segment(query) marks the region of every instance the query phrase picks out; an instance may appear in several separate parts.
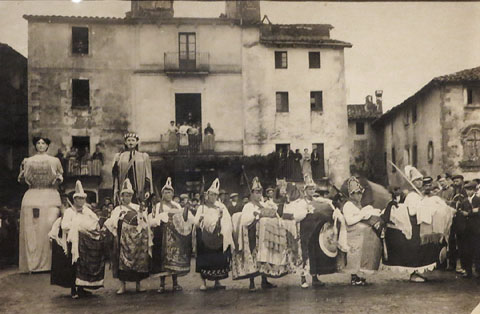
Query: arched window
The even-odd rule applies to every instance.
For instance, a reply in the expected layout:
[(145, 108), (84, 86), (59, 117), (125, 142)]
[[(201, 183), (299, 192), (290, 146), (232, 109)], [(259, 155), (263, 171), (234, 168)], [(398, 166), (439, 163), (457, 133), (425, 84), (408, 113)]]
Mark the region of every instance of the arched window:
[(474, 125), (469, 127), (464, 130), (462, 140), (464, 151), (464, 160), (473, 161), (480, 161), (480, 125)]
[(428, 146), (427, 155), (428, 153), (427, 158), (429, 163), (432, 164), (434, 159), (434, 150), (433, 141), (429, 141)]

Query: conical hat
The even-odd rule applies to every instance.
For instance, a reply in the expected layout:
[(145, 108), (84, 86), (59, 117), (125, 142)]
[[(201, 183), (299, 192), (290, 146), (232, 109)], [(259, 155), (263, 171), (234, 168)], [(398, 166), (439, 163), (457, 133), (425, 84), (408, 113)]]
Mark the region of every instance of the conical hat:
[(304, 179), (304, 184), (305, 182), (304, 189), (305, 189), (309, 187), (315, 187), (316, 189), (316, 184), (313, 180), (312, 178), (309, 174), (305, 174)]
[(87, 195), (84, 191), (82, 184), (80, 180), (77, 180), (76, 183), (75, 188), (75, 192), (73, 196), (73, 198), (79, 197), (86, 198), (87, 196)]
[(408, 166), (405, 166), (405, 174), (410, 181), (412, 182), (418, 179), (423, 179), (423, 175), (414, 167), (410, 165), (406, 165)]
[(121, 192), (120, 194), (127, 193), (135, 194), (134, 193), (134, 191), (129, 179), (128, 178), (123, 182)]
[(252, 189), (252, 191), (259, 190), (263, 190), (263, 188), (258, 178), (259, 177), (254, 177), (252, 181), (251, 191)]
[(208, 190), (207, 192), (213, 193), (218, 195), (220, 192), (219, 187), (220, 189), (220, 183), (218, 178), (214, 180), (211, 186)]
[(171, 177), (168, 177), (165, 184), (162, 189), (161, 192), (163, 193), (164, 190), (171, 190), (173, 193), (174, 189), (172, 185), (172, 182)]
[(353, 176), (349, 178), (347, 182), (348, 192), (349, 195), (359, 191), (363, 193), (364, 189), (356, 177)]

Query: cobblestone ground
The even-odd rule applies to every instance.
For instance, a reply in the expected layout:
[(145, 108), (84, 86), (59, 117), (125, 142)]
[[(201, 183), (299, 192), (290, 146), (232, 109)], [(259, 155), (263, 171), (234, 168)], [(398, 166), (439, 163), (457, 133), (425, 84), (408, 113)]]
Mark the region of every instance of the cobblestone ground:
[[(69, 290), (49, 285), (50, 273), (34, 274), (19, 274), (14, 270), (1, 271), (0, 276), (0, 313), (181, 313), (300, 313), (433, 313), (437, 314), (470, 313), (480, 302), (480, 280), (459, 278), (452, 272), (435, 271), (428, 274), (429, 282), (422, 284), (408, 282), (408, 275), (381, 271), (368, 277), (369, 285), (364, 287), (350, 287), (348, 274), (337, 274), (320, 277), (327, 285), (317, 289), (300, 289), (299, 278), (294, 275), (271, 281), (277, 283), (279, 288), (252, 293), (248, 292), (248, 281), (233, 281), (229, 279), (222, 281), (228, 288), (223, 291), (210, 291), (203, 292), (199, 290), (200, 280), (198, 275), (193, 272), (186, 276), (180, 278), (180, 284), (184, 287), (184, 291), (175, 293), (169, 292), (162, 295), (157, 293), (158, 279), (152, 278), (147, 279), (142, 283), (149, 290), (145, 293), (135, 293), (135, 284), (127, 284), (128, 294), (121, 296), (114, 294), (119, 283), (111, 277), (111, 271), (107, 269), (105, 288), (95, 291), (93, 296), (72, 300), (69, 295)], [(167, 288), (171, 290), (171, 281), (167, 281)], [(257, 278), (258, 285), (261, 278)]]

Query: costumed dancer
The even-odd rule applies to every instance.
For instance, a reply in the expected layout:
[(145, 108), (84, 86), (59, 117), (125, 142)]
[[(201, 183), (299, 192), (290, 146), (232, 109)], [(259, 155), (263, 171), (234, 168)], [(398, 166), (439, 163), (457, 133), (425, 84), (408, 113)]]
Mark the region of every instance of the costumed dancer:
[[(74, 203), (72, 207), (66, 209), (60, 224), (61, 232), (61, 234), (66, 236), (66, 242), (68, 249), (66, 257), (71, 261), (71, 266), (73, 270), (66, 269), (67, 272), (73, 272), (74, 276), (74, 282), (72, 286), (72, 298), (77, 298), (92, 293), (83, 289), (97, 289), (103, 287), (105, 264), (105, 256), (104, 233), (100, 231), (104, 220), (100, 221), (96, 214), (90, 208), (86, 203), (86, 199), (87, 195), (84, 191), (81, 182), (77, 181), (73, 197)], [(51, 234), (58, 234), (60, 230), (53, 228)], [(57, 243), (63, 245), (64, 237), (61, 237)]]
[(196, 272), (201, 274), (202, 284), (199, 289), (203, 291), (207, 290), (206, 280), (210, 280), (215, 281), (214, 289), (225, 289), (225, 286), (220, 284), (220, 280), (228, 277), (228, 272), (230, 271), (231, 249), (234, 245), (232, 235), (232, 224), (231, 217), (227, 209), (218, 199), (220, 183), (217, 177), (209, 189), (206, 194), (205, 204), (200, 205), (197, 210), (195, 218), (197, 255), (196, 262)]
[(34, 156), (24, 159), (21, 165), (20, 173), (18, 177), (18, 182), (25, 182), (29, 187), (22, 200), (20, 216), (19, 253), (19, 272), (34, 272), (49, 271), (51, 268), (51, 254), (48, 234), (51, 229), (53, 224), (59, 216), (59, 208), (61, 204), (60, 196), (57, 190), (58, 186), (63, 180), (63, 171), (61, 163), (59, 159), (48, 155), (47, 151), (51, 141), (45, 137), (34, 137), (33, 142), (36, 152)]
[(286, 231), (281, 225), (279, 217), (277, 215), (277, 205), (272, 201), (263, 203), (262, 196), (263, 189), (257, 177), (252, 180), (250, 200), (243, 208), (242, 212), (234, 215), (233, 219), (235, 228), (233, 233), (237, 244), (232, 257), (232, 275), (235, 280), (249, 278), (250, 282), (249, 291), (253, 292), (256, 291), (254, 279), (257, 275), (262, 275), (262, 289), (274, 288), (277, 286), (268, 282), (267, 277), (273, 277), (277, 278), (286, 275), (288, 272), (285, 255), (287, 246)]
[(425, 282), (426, 278), (419, 274), (435, 268), (442, 249), (447, 239), (452, 221), (452, 210), (439, 196), (424, 197), (420, 191), (423, 184), (423, 175), (414, 167), (407, 165), (405, 169), (405, 179), (413, 186), (406, 196), (404, 202), (400, 203), (394, 199), (388, 204), (384, 214), (387, 225), (385, 235), (386, 255), (384, 251), (383, 263), (386, 269), (410, 273), (410, 282)]
[(380, 216), (381, 213), (379, 209), (374, 208), (370, 205), (363, 207), (361, 205), (364, 189), (359, 182), (357, 178), (351, 177), (347, 182), (349, 199), (343, 206), (343, 213), (347, 227), (347, 241), (349, 248), (347, 254), (347, 261), (346, 270), (351, 271), (351, 284), (354, 286), (362, 286), (366, 284), (366, 278), (360, 276), (364, 274), (370, 274), (379, 268), (382, 251), (382, 244), (379, 232), (381, 230), (382, 220)]
[(172, 276), (173, 286), (173, 291), (181, 291), (182, 287), (178, 283), (177, 277), (185, 275), (190, 272), (190, 264), (192, 252), (192, 233), (194, 222), (194, 217), (190, 212), (187, 206), (183, 209), (180, 205), (172, 200), (174, 193), (170, 176), (161, 191), (162, 199), (156, 206), (155, 210), (149, 215), (149, 221), (153, 234), (152, 260), (150, 273), (160, 275), (160, 285), (158, 292), (165, 293), (165, 280), (166, 276)]
[[(337, 248), (341, 248), (343, 251), (347, 251), (345, 222), (341, 225), (343, 217), (340, 211), (333, 206), (331, 200), (321, 197), (315, 197), (316, 184), (310, 176), (306, 175), (304, 179), (304, 196), (286, 205), (283, 216), (283, 218), (292, 220), (300, 224), (300, 244), (302, 256), (301, 285), (302, 288), (308, 288), (309, 286), (305, 276), (309, 271), (312, 278), (312, 285), (315, 287), (321, 287), (325, 284), (318, 279), (318, 275), (323, 275), (337, 272), (337, 258), (338, 252)], [(341, 233), (342, 237), (338, 238)]]
[(120, 186), (127, 177), (133, 186), (134, 193), (132, 201), (139, 204), (150, 197), (150, 195), (153, 191), (153, 186), (151, 162), (148, 154), (138, 151), (139, 136), (134, 133), (127, 133), (124, 135), (125, 145), (125, 152), (115, 154), (112, 171), (114, 183), (114, 190), (115, 204), (120, 204), (119, 197)]
[(113, 277), (119, 279), (121, 284), (117, 294), (124, 294), (126, 291), (126, 282), (136, 282), (136, 292), (142, 292), (146, 291), (141, 287), (140, 281), (149, 276), (149, 255), (151, 256), (152, 239), (150, 229), (148, 225), (147, 209), (132, 202), (134, 191), (128, 178), (122, 183), (120, 194), (121, 200), (121, 204), (112, 211), (111, 216), (105, 223), (106, 228), (114, 235), (114, 241), (112, 261), (112, 267)]

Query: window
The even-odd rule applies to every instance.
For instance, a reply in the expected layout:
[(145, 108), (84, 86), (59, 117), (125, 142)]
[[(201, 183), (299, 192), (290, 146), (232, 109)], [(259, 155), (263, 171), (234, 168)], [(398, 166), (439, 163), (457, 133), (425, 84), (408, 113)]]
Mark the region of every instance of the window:
[(196, 68), (196, 33), (179, 33), (179, 65), (180, 69), (184, 69), (185, 70), (189, 69), (191, 70)]
[(415, 167), (417, 167), (418, 163), (418, 151), (417, 146), (415, 143), (412, 147), (412, 165)]
[(417, 104), (413, 105), (411, 109), (412, 113), (412, 123), (415, 123), (417, 120), (417, 105), (415, 105)]
[(365, 134), (365, 123), (363, 122), (356, 122), (356, 133), (357, 135), (361, 135)]
[(464, 134), (463, 140), (464, 156), (463, 160), (476, 161), (480, 160), (480, 126), (475, 126), (467, 129), (467, 130)]
[(72, 107), (89, 107), (90, 105), (90, 95), (89, 80), (83, 79), (73, 79), (72, 82)]
[(276, 112), (288, 112), (289, 110), (288, 92), (277, 92), (276, 95)]
[(317, 111), (322, 112), (323, 110), (323, 95), (322, 91), (312, 91), (310, 93), (311, 111)]
[(72, 27), (72, 54), (88, 54), (89, 52), (89, 39), (88, 28), (86, 27)]
[(319, 68), (321, 67), (320, 56), (320, 52), (309, 52), (309, 68)]
[(428, 163), (432, 164), (434, 159), (434, 150), (433, 141), (429, 141), (428, 146), (427, 154)]
[[(396, 160), (395, 147), (392, 147), (391, 150), (391, 159), (393, 160), (391, 160), (393, 164), (396, 164)], [(393, 165), (392, 167), (392, 173), (395, 173), (396, 171), (396, 169)]]
[(404, 151), (404, 157), (403, 155), (404, 164), (409, 165), (411, 164), (410, 155), (410, 147), (407, 145), (406, 144)]
[(280, 69), (285, 69), (288, 67), (287, 52), (285, 51), (275, 51), (275, 68)]
[(410, 121), (409, 122), (410, 118), (409, 116), (410, 112), (408, 109), (405, 109), (404, 112), (404, 125), (407, 126), (408, 126)]
[(471, 88), (467, 88), (467, 105), (469, 105), (473, 104), (473, 90)]
[(325, 168), (324, 151), (324, 144), (322, 143), (313, 143), (312, 146), (312, 157), (311, 161), (312, 169), (312, 176), (314, 180), (317, 180), (322, 178), (326, 176)]

